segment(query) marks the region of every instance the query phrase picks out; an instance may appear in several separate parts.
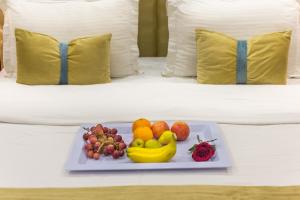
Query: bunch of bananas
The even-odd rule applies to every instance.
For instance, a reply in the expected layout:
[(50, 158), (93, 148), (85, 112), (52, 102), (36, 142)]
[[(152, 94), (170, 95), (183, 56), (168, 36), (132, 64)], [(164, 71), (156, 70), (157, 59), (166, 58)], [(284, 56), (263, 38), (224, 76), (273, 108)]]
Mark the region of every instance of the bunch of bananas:
[(164, 135), (162, 135), (162, 141), (164, 138), (168, 138), (167, 144), (164, 146), (159, 148), (153, 149), (144, 148), (138, 147), (131, 147), (127, 149), (127, 155), (133, 162), (140, 163), (158, 163), (167, 162), (171, 160), (174, 156), (176, 153), (176, 140), (173, 135), (174, 134), (170, 135), (170, 131)]

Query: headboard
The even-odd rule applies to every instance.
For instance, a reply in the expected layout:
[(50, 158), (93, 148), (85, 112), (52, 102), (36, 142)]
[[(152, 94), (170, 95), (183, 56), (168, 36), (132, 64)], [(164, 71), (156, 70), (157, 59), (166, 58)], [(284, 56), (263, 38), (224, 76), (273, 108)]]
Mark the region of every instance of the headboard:
[[(168, 47), (168, 39), (169, 35), (168, 30), (168, 24), (166, 2), (168, 0), (140, 0), (139, 5), (139, 25), (138, 44), (141, 57), (163, 57), (167, 55)], [(3, 48), (2, 50), (3, 37), (2, 33), (3, 29), (4, 18), (3, 13), (0, 8), (0, 54), (1, 62), (0, 71), (2, 68), (2, 62)]]
[(0, 64), (1, 63), (0, 67), (0, 71), (1, 71), (3, 64), (3, 58), (2, 60), (3, 54), (3, 32), (4, 16), (2, 11), (0, 8), (0, 62), (1, 60)]
[(139, 5), (139, 26), (138, 43), (140, 52), (140, 56), (145, 57), (163, 57), (167, 55), (168, 47), (168, 40), (169, 36), (168, 27), (168, 23), (166, 3), (167, 0), (140, 0)]

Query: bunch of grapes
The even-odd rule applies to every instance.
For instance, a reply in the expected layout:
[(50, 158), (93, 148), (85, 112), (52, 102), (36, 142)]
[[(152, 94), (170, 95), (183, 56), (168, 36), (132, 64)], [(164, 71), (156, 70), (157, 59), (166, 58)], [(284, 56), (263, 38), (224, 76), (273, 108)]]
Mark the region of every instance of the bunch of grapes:
[(87, 132), (83, 134), (83, 139), (85, 142), (84, 149), (88, 158), (92, 159), (99, 160), (101, 155), (107, 156), (111, 156), (115, 159), (117, 159), (124, 156), (127, 146), (123, 140), (121, 135), (119, 135), (117, 129), (114, 128), (112, 129), (105, 127), (104, 128), (101, 124), (97, 124), (97, 125), (90, 128), (84, 128)]

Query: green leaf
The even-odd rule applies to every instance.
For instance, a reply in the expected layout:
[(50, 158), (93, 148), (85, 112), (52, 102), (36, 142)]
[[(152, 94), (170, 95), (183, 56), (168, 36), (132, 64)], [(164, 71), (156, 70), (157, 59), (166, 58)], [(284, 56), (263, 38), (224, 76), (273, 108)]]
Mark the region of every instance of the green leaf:
[(196, 147), (196, 143), (194, 146), (189, 149), (189, 150), (191, 153), (195, 151)]

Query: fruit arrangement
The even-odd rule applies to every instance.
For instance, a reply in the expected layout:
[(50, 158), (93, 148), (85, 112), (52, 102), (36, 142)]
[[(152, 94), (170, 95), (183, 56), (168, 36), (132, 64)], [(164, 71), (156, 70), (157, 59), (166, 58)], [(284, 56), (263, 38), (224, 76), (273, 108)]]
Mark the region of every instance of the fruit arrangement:
[(147, 141), (154, 138), (155, 139), (159, 139), (162, 134), (166, 131), (167, 131), (171, 130), (175, 135), (176, 133), (177, 141), (184, 141), (188, 139), (190, 133), (190, 129), (187, 123), (182, 121), (176, 121), (170, 128), (166, 121), (159, 121), (153, 123), (153, 124), (148, 120), (143, 118), (137, 120), (133, 122), (132, 129), (133, 134), (134, 138), (135, 139), (139, 138), (146, 142)]
[(118, 130), (114, 128), (111, 129), (107, 127), (103, 127), (101, 124), (97, 124), (97, 125), (90, 128), (84, 128), (86, 132), (83, 135), (83, 139), (85, 142), (84, 149), (87, 157), (91, 159), (99, 160), (101, 156), (102, 155), (107, 156), (111, 156), (115, 159), (117, 159), (124, 156), (127, 146), (125, 142), (123, 140), (122, 136), (118, 134)]
[(168, 124), (164, 121), (158, 121), (152, 124), (149, 120), (145, 119), (139, 119), (133, 122), (132, 128), (133, 136), (133, 140), (127, 150), (127, 155), (133, 162), (140, 163), (156, 163), (167, 162), (171, 160), (176, 153), (176, 141), (182, 141), (186, 140), (189, 136), (190, 130), (188, 125), (184, 122), (179, 121), (174, 123), (170, 129)]

